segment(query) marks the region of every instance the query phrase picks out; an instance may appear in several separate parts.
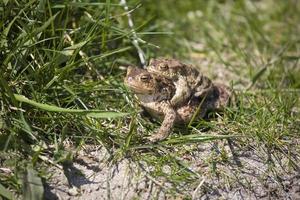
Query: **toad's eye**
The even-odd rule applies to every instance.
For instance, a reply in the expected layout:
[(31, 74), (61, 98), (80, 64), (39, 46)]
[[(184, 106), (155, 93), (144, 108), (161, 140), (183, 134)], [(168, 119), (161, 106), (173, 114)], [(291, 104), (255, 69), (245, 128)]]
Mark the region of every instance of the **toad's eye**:
[(148, 82), (151, 78), (151, 76), (149, 75), (142, 75), (140, 78), (142, 82)]
[(160, 70), (164, 71), (168, 70), (168, 65), (164, 63), (165, 64), (160, 64), (159, 66)]

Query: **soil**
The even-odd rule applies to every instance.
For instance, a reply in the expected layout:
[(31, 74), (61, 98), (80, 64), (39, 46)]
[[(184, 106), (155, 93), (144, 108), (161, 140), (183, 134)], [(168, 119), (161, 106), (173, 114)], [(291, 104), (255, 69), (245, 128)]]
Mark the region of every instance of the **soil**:
[[(108, 199), (125, 199), (183, 199), (183, 196), (188, 196), (192, 199), (300, 199), (300, 173), (291, 168), (287, 171), (281, 167), (286, 165), (287, 159), (273, 160), (273, 167), (277, 169), (275, 174), (275, 170), (269, 168), (268, 159), (269, 156), (267, 152), (263, 155), (257, 155), (250, 146), (246, 147), (239, 147), (227, 141), (211, 143), (198, 145), (198, 151), (190, 155), (183, 156), (182, 161), (186, 163), (190, 163), (189, 168), (201, 174), (197, 185), (193, 185), (188, 188), (177, 188), (178, 194), (170, 194), (168, 190), (172, 188), (172, 184), (167, 182), (163, 179), (147, 176), (147, 166), (143, 163), (136, 163), (129, 159), (124, 159), (115, 163), (109, 162), (109, 154), (104, 148), (93, 146), (89, 146), (85, 150), (81, 150), (72, 164), (64, 166), (62, 170), (53, 167), (50, 171), (53, 175), (46, 185), (46, 199)], [(231, 154), (225, 163), (219, 162), (216, 167), (216, 173), (211, 173), (211, 167), (207, 164), (206, 160), (201, 158), (211, 157), (212, 152), (220, 152), (223, 148)]]

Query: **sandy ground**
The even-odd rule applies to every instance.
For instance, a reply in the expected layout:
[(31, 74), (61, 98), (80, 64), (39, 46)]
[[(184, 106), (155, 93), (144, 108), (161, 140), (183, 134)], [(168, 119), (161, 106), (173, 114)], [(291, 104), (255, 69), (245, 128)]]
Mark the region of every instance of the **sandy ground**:
[[(72, 164), (67, 165), (61, 170), (54, 168), (51, 169), (52, 177), (46, 185), (46, 199), (119, 199), (182, 199), (183, 195), (188, 196), (192, 199), (300, 199), (300, 174), (293, 170), (286, 171), (282, 166), (286, 165), (287, 159), (274, 160), (274, 168), (281, 169), (274, 172), (267, 164), (269, 156), (267, 152), (263, 155), (256, 155), (250, 145), (247, 149), (236, 146), (230, 142), (221, 141), (211, 144), (199, 145), (198, 150), (192, 155), (183, 156), (182, 161), (189, 164), (190, 169), (200, 174), (198, 183), (190, 185), (188, 188), (177, 188), (179, 194), (170, 194), (171, 183), (165, 182), (163, 178), (157, 177), (155, 179), (147, 174), (148, 168), (145, 164), (133, 162), (129, 158), (115, 163), (109, 162), (109, 154), (104, 148), (93, 146), (89, 146), (84, 150), (80, 151)], [(213, 152), (217, 152), (225, 148), (231, 155), (225, 165), (221, 164), (216, 165), (218, 174), (207, 173), (211, 168), (203, 158), (208, 157)]]

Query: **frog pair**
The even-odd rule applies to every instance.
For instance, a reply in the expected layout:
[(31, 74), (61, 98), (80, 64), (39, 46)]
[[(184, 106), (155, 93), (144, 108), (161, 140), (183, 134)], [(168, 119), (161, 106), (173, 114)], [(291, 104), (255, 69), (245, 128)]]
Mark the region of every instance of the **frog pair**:
[(161, 120), (162, 122), (161, 126), (158, 131), (148, 139), (152, 142), (156, 142), (167, 138), (171, 132), (172, 128), (175, 124), (184, 124), (189, 122), (197, 110), (199, 110), (198, 117), (204, 117), (208, 110), (216, 110), (227, 105), (230, 96), (230, 92), (226, 86), (213, 84), (210, 80), (195, 68), (186, 65), (175, 59), (161, 58), (151, 59), (147, 68), (148, 69), (143, 69), (135, 67), (128, 67), (127, 74), (124, 81), (126, 86), (135, 93), (142, 107), (154, 118)]

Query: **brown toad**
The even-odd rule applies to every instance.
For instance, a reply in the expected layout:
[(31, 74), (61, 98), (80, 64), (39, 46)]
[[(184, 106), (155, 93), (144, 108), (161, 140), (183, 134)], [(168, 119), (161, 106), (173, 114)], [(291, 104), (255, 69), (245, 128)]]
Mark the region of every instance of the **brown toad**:
[(135, 93), (143, 108), (154, 118), (162, 120), (161, 126), (156, 134), (152, 135), (149, 139), (153, 142), (159, 141), (167, 138), (175, 124), (184, 124), (189, 122), (197, 109), (200, 106), (198, 117), (204, 117), (208, 110), (215, 110), (225, 105), (229, 98), (228, 92), (221, 87), (215, 87), (214, 92), (202, 101), (202, 99), (197, 97), (193, 97), (180, 106), (172, 106), (169, 101), (173, 96), (175, 92), (175, 87), (171, 80), (150, 73), (146, 70), (138, 68), (129, 67), (124, 82), (127, 87)]
[(157, 58), (155, 59), (151, 59), (147, 68), (148, 71), (157, 75), (159, 75), (172, 80), (175, 84), (176, 90), (175, 94), (170, 101), (172, 105), (179, 105), (183, 103), (191, 97), (191, 95), (202, 98), (208, 96), (209, 92), (213, 91), (214, 86), (210, 79), (205, 76), (201, 73), (195, 68), (186, 65), (182, 63), (177, 59), (161, 58)]

